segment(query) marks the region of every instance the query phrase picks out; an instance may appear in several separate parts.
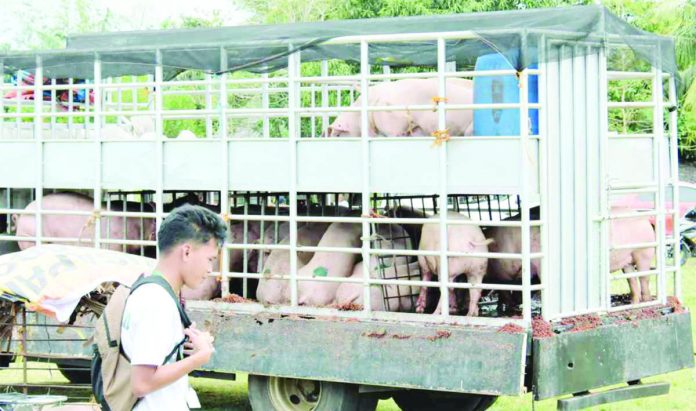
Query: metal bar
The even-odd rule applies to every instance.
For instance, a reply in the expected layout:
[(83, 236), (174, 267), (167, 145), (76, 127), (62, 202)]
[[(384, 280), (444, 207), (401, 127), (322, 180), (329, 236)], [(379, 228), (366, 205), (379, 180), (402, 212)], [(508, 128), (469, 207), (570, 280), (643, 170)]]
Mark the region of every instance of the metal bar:
[[(269, 85), (267, 81), (262, 84), (262, 108), (267, 111), (270, 107), (269, 94)], [(263, 122), (263, 138), (270, 138), (270, 122), (268, 117), (264, 115)], [(263, 80), (268, 80), (268, 74), (263, 72), (262, 76)]]
[[(672, 195), (673, 199), (672, 203), (674, 210), (672, 211), (673, 219), (673, 235), (675, 239), (674, 266), (674, 296), (681, 300), (682, 296), (682, 288), (681, 265), (678, 260), (681, 252), (681, 242), (678, 240), (681, 215), (679, 210), (680, 188), (677, 183), (679, 179), (678, 156), (678, 120), (677, 111), (670, 108), (669, 117), (671, 174), (672, 186)], [(675, 79), (670, 77), (668, 84), (668, 99), (670, 106), (676, 108), (677, 102), (677, 97)]]
[(605, 310), (611, 307), (611, 282), (610, 278), (609, 225), (610, 208), (609, 201), (608, 149), (608, 109), (607, 105), (608, 93), (606, 50), (606, 46), (599, 48), (599, 133), (599, 181), (599, 194), (600, 200), (598, 221), (600, 230), (600, 267), (602, 291), (602, 305)]
[(617, 190), (643, 189), (646, 188), (658, 188), (658, 182), (632, 182), (634, 183), (612, 184), (608, 184), (608, 191)]
[(607, 102), (608, 109), (627, 108), (654, 108), (656, 103), (652, 102), (634, 102), (636, 101), (628, 102)]
[[(5, 101), (4, 97), (5, 91), (5, 85), (4, 81), (5, 71), (5, 67), (4, 60), (0, 58), (0, 113), (5, 113)], [(0, 123), (0, 140), (4, 139), (5, 129), (5, 123), (4, 118)], [(8, 206), (9, 208), (9, 201)]]
[[(539, 57), (538, 94), (538, 99), (540, 107), (538, 119), (539, 148), (540, 186), (540, 214), (539, 219), (541, 223), (540, 231), (541, 253), (547, 253), (549, 248), (549, 227), (547, 223), (549, 216), (549, 191), (550, 187), (549, 176), (549, 168), (550, 148), (548, 142), (547, 118), (548, 112), (546, 108), (549, 105), (548, 100), (546, 83), (548, 78), (547, 73), (548, 68), (546, 63), (547, 47), (545, 34), (540, 37)], [(549, 309), (551, 296), (545, 287), (541, 293), (542, 309), (542, 318), (549, 319), (550, 315)], [(549, 273), (550, 269), (549, 258), (542, 258), (540, 268), (541, 273)], [(542, 287), (548, 283), (548, 276), (539, 276)]]
[[(666, 234), (665, 225), (665, 182), (666, 178), (663, 171), (663, 165), (662, 156), (664, 140), (664, 119), (663, 104), (664, 98), (662, 68), (660, 59), (657, 59), (653, 71), (654, 77), (652, 90), (654, 107), (653, 114), (653, 132), (654, 136), (653, 145), (653, 167), (654, 172), (653, 177), (658, 183), (658, 189), (656, 195), (656, 209), (657, 213), (656, 224), (657, 244), (658, 242), (656, 260), (659, 273), (658, 278), (658, 289), (657, 298), (662, 304), (666, 304), (667, 300), (665, 265), (666, 249), (664, 243)], [(659, 42), (656, 46), (656, 55), (661, 55)], [(679, 230), (678, 226), (675, 226), (675, 230)], [(676, 255), (674, 259), (679, 259)]]
[[(28, 383), (27, 363), (26, 358), (27, 338), (27, 334), (26, 330), (23, 326), (19, 331), (21, 334), (22, 344), (20, 350), (20, 355), (25, 359), (22, 362), (22, 367), (23, 383), (26, 384)], [(23, 305), (21, 308), (22, 314), (22, 324), (25, 325), (27, 321), (26, 309)], [(24, 391), (25, 396), (28, 392), (27, 388), (24, 388), (23, 393)], [(37, 65), (37, 74), (38, 72), (40, 66)], [(41, 78), (40, 76), (36, 78)], [(35, 84), (37, 83), (35, 80)]]
[[(432, 223), (432, 219), (424, 218), (416, 218), (368, 217), (310, 216), (297, 216), (297, 222), (332, 222), (355, 223), (361, 223), (364, 221), (380, 224), (423, 224)], [(452, 220), (447, 223), (453, 225), (474, 225), (478, 226), (482, 225), (493, 227), (521, 227), (521, 221), (485, 221), (484, 225), (481, 221), (471, 220)], [(281, 216), (267, 215), (269, 216), (257, 215), (231, 214), (228, 216), (234, 220), (273, 221), (283, 222), (290, 221), (290, 216)], [(530, 221), (530, 226), (535, 227), (542, 225), (541, 221)]]
[[(243, 234), (242, 243), (248, 243), (249, 224), (248, 220), (242, 221), (243, 227)], [(248, 270), (248, 253), (246, 249), (244, 249), (242, 255), (242, 270), (247, 273)], [(248, 293), (247, 287), (249, 282), (245, 279), (243, 279), (242, 290), (242, 296), (247, 299)], [(244, 196), (244, 204), (243, 206), (245, 214), (248, 214), (249, 197)], [(259, 234), (263, 235), (263, 231)]]
[(588, 119), (588, 108), (586, 104), (588, 91), (587, 78), (587, 58), (581, 58), (584, 46), (570, 47), (573, 57), (570, 67), (572, 79), (570, 83), (572, 96), (569, 101), (573, 106), (572, 117), (568, 120), (572, 121), (573, 151), (573, 168), (574, 182), (572, 191), (575, 205), (582, 204), (573, 211), (577, 214), (572, 223), (574, 233), (573, 237), (574, 247), (573, 268), (571, 285), (573, 298), (573, 311), (586, 307), (589, 292), (587, 258), (577, 258), (585, 253), (588, 240), (586, 229), (588, 220), (587, 211), (589, 200), (587, 189), (589, 185), (587, 179), (587, 159), (589, 138), (584, 138), (588, 133), (587, 127)]
[[(523, 291), (523, 285), (512, 285), (485, 283), (476, 284), (455, 282), (447, 282), (448, 288), (459, 289), (474, 289), (491, 290), (514, 291), (519, 292)], [(405, 280), (398, 280), (370, 279), (369, 285), (386, 285), (419, 287), (426, 286), (433, 287), (441, 285), (439, 281)], [(345, 284), (343, 283), (366, 285), (362, 278), (356, 279), (348, 277), (317, 277), (310, 280), (305, 279), (301, 281)], [(242, 273), (232, 272), (230, 276), (235, 278), (260, 279), (289, 280), (292, 276), (278, 274), (270, 275), (247, 273)], [(539, 284), (532, 287), (533, 291), (541, 290), (545, 287)], [(219, 277), (214, 275), (210, 275), (210, 277)]]
[[(94, 125), (95, 129), (94, 148), (94, 155), (97, 160), (95, 166), (94, 174), (95, 178), (94, 184), (93, 203), (94, 210), (101, 210), (101, 205), (102, 191), (101, 187), (102, 181), (102, 147), (101, 130), (103, 122), (102, 109), (102, 63), (99, 54), (95, 54), (94, 63)], [(101, 220), (100, 213), (94, 213), (93, 218), (95, 219), (93, 237), (93, 243), (95, 248), (100, 248), (101, 244)], [(123, 203), (123, 211), (127, 210), (125, 200)], [(86, 90), (86, 100), (89, 100), (89, 92)], [(124, 220), (124, 236), (125, 234), (127, 225)]]
[[(511, 259), (522, 260), (521, 254), (509, 253), (445, 251), (445, 255), (449, 257), (465, 257), (486, 258)], [(440, 251), (417, 250), (405, 249), (369, 249), (369, 253), (374, 255), (419, 256), (440, 256)], [(298, 246), (295, 249), (302, 252), (326, 252), (347, 253), (362, 254), (362, 248), (340, 247), (299, 246)], [(276, 244), (226, 244), (225, 248), (229, 249), (252, 250), (288, 250), (292, 249), (288, 245)], [(535, 259), (545, 258), (543, 253), (530, 253), (530, 258)], [(134, 240), (128, 240), (128, 242), (137, 243), (143, 243), (146, 241)], [(123, 240), (114, 240), (116, 241), (123, 242)], [(109, 240), (102, 240), (106, 242)]]
[(290, 272), (292, 277), (290, 281), (290, 302), (293, 307), (298, 306), (297, 257), (297, 172), (297, 145), (299, 130), (297, 114), (299, 96), (297, 92), (297, 85), (296, 80), (299, 75), (300, 59), (300, 51), (292, 52), (293, 48), (292, 43), (288, 47), (291, 52), (288, 56), (288, 140), (290, 159), (289, 163), (290, 170), (289, 205), (289, 217), (290, 221), (289, 228), (290, 260)]
[[(439, 216), (439, 272), (438, 276), (440, 293), (440, 303), (441, 317), (444, 321), (450, 316), (449, 297), (449, 290), (447, 284), (449, 280), (449, 274), (447, 252), (449, 250), (448, 243), (448, 206), (447, 183), (447, 143), (446, 141), (439, 145), (439, 185), (438, 194), (439, 208), (438, 212)], [(446, 121), (446, 109), (444, 101), (446, 97), (446, 86), (444, 74), (446, 70), (446, 46), (444, 38), (440, 37), (437, 40), (437, 52), (438, 96), (442, 97), (437, 104), (438, 114), (438, 130), (444, 130), (447, 128)]]
[[(370, 160), (369, 125), (368, 111), (369, 99), (369, 90), (367, 76), (370, 72), (369, 57), (369, 46), (367, 41), (360, 41), (360, 81), (362, 94), (360, 112), (361, 136), (361, 169), (362, 173), (361, 186), (361, 205), (362, 215), (370, 215)], [(370, 274), (370, 257), (369, 253), (370, 245), (370, 224), (366, 221), (362, 221), (361, 226), (362, 231), (361, 248), (363, 274), (363, 310), (366, 314), (372, 311), (371, 290), (369, 286)]]
[[(528, 82), (529, 78), (527, 69), (523, 69), (519, 74), (520, 116), (520, 154), (521, 164), (520, 183), (521, 191), (520, 195), (521, 217), (522, 224), (521, 229), (522, 275), (523, 290), (522, 297), (522, 305), (523, 319), (526, 325), (531, 324), (532, 318), (531, 304), (532, 300), (531, 293), (531, 259), (530, 255), (531, 251), (530, 207), (529, 166), (528, 162), (531, 155), (530, 149), (529, 132)], [(522, 35), (522, 42), (526, 41), (526, 35)]]
[(630, 244), (624, 244), (610, 247), (610, 250), (619, 250), (632, 249), (649, 248), (658, 247), (660, 244), (659, 240), (655, 242), (640, 243)]
[[(42, 126), (43, 121), (42, 110), (42, 99), (43, 93), (42, 89), (43, 83), (43, 63), (41, 57), (36, 56), (36, 66), (34, 78), (34, 96), (40, 96), (34, 99), (34, 138), (36, 142), (35, 147), (37, 154), (37, 164), (35, 165), (37, 173), (35, 192), (36, 209), (40, 210), (43, 209), (43, 192), (44, 180), (43, 176), (44, 154), (44, 146), (42, 136), (43, 127)], [(35, 225), (36, 229), (35, 234), (37, 237), (34, 243), (37, 247), (42, 244), (41, 237), (43, 234), (43, 219), (39, 213), (35, 217)]]
[(648, 139), (652, 139), (654, 134), (650, 133), (621, 133), (619, 134), (613, 134), (608, 137), (611, 139), (644, 139), (642, 138)]
[(624, 279), (636, 278), (646, 276), (653, 276), (658, 275), (661, 271), (653, 269), (653, 270), (630, 272), (629, 273), (615, 274), (611, 276), (611, 281), (616, 281)]
[(657, 216), (658, 213), (655, 211), (648, 211), (644, 212), (624, 213), (611, 214), (606, 218), (610, 220), (618, 219), (641, 218), (652, 216)]
[[(329, 109), (329, 86), (325, 83), (321, 83), (321, 107), (325, 109)], [(321, 77), (328, 77), (329, 73), (328, 66), (328, 61), (324, 59), (321, 62)], [(327, 130), (329, 123), (329, 113), (322, 113), (322, 130)]]
[[(406, 73), (385, 73), (380, 74), (378, 73), (367, 75), (367, 81), (384, 81), (404, 79), (434, 79), (439, 77), (438, 72)], [(512, 76), (517, 74), (517, 71), (513, 69), (499, 69), (497, 70), (475, 71), (474, 70), (466, 71), (455, 71), (445, 72), (444, 75), (447, 78), (476, 77)], [(297, 79), (303, 83), (327, 83), (336, 84), (341, 82), (350, 85), (360, 81), (361, 77), (358, 73), (358, 75), (344, 75), (330, 76), (326, 75), (316, 76), (307, 76)], [(531, 74), (538, 74), (540, 70), (534, 69), (529, 69)]]
[(649, 193), (656, 193), (657, 191), (657, 187), (650, 187), (648, 188), (639, 188), (617, 189), (610, 189), (611, 196), (612, 195), (628, 194)]
[[(4, 386), (11, 387), (15, 387), (22, 388), (25, 395), (28, 395), (28, 388), (38, 388), (45, 389), (47, 384), (15, 383), (11, 383), (9, 384), (3, 384)], [(88, 384), (75, 384), (71, 383), (66, 385), (62, 384), (51, 384), (49, 388), (60, 389), (68, 389), (83, 390), (87, 389), (92, 386)]]
[(631, 385), (624, 387), (617, 388), (606, 391), (593, 393), (589, 393), (558, 400), (557, 406), (557, 410), (562, 411), (572, 411), (585, 409), (593, 406), (659, 395), (665, 395), (669, 393), (670, 383), (661, 382), (659, 383)]
[[(15, 98), (16, 102), (15, 103), (15, 109), (17, 113), (21, 113), (21, 98), (20, 100), (21, 92), (19, 89), (23, 75), (20, 69), (16, 73)], [(21, 122), (18, 116), (15, 123), (17, 131), (17, 136), (19, 139), (20, 126)], [(37, 56), (37, 64), (39, 60)], [(0, 115), (4, 115), (4, 113), (0, 113)], [(33, 127), (36, 127), (35, 123)], [(36, 138), (35, 134), (33, 138)], [(36, 104), (36, 101), (33, 103)], [(38, 68), (38, 63), (37, 66)]]
[[(208, 72), (205, 75), (206, 82), (205, 99), (205, 104), (206, 110), (213, 110), (212, 87), (213, 81), (211, 76)], [(206, 120), (205, 124), (206, 134), (206, 138), (212, 139), (213, 135), (212, 133), (213, 129), (213, 120), (212, 116), (206, 116), (205, 120)]]
[[(630, 79), (639, 80), (651, 80), (654, 78), (654, 74), (651, 72), (635, 72), (613, 71), (607, 71), (607, 78), (609, 81), (618, 80), (632, 80)], [(662, 73), (662, 78), (670, 78), (669, 73)]]
[[(227, 140), (228, 128), (227, 118), (225, 113), (228, 105), (227, 84), (227, 71), (228, 57), (225, 48), (221, 46), (220, 50), (221, 72), (218, 79), (219, 85), (219, 108), (218, 115), (220, 140), (221, 148), (222, 164), (225, 165), (220, 196), (220, 205), (223, 218), (228, 215), (230, 209), (229, 202), (230, 183), (229, 180), (229, 144)], [(221, 269), (223, 273), (221, 283), (221, 294), (223, 297), (229, 295), (229, 279), (228, 275), (230, 260), (228, 249), (222, 248), (221, 259)], [(226, 241), (230, 239), (229, 226)], [(226, 225), (228, 224), (229, 218), (226, 218)]]
[[(156, 52), (155, 83), (155, 130), (157, 143), (156, 146), (156, 186), (155, 193), (156, 203), (155, 207), (156, 215), (156, 230), (158, 233), (162, 223), (163, 205), (164, 179), (164, 133), (163, 114), (164, 104), (162, 92), (164, 80), (163, 76), (162, 53), (159, 49)], [(160, 250), (157, 248), (157, 257), (159, 257)]]
[(659, 301), (655, 300), (652, 301), (639, 303), (637, 304), (629, 304), (611, 307), (606, 312), (615, 312), (628, 310), (646, 308), (646, 307), (659, 306), (661, 305)]

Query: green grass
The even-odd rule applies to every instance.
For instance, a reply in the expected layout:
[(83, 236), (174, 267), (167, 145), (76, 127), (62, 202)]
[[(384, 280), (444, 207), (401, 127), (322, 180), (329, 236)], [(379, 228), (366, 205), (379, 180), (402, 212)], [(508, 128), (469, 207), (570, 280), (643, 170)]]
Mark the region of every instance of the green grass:
[[(670, 393), (666, 396), (655, 397), (595, 407), (592, 410), (630, 411), (677, 410), (694, 410), (696, 402), (696, 369), (688, 369), (644, 380), (645, 382), (664, 381), (671, 383)], [(198, 394), (204, 409), (213, 411), (232, 410), (250, 410), (247, 394), (246, 375), (239, 374), (236, 381), (228, 381), (199, 378), (192, 378), (192, 383)], [(684, 304), (690, 307), (696, 307), (696, 259), (691, 259), (683, 269)], [(40, 363), (31, 363), (28, 365), (51, 369), (30, 372), (31, 383), (64, 383), (68, 381), (50, 364)], [(501, 397), (491, 409), (497, 411), (532, 410), (531, 394), (519, 397)], [(5, 383), (18, 382), (22, 380), (21, 363), (15, 362), (10, 370), (0, 371), (0, 382)], [(68, 395), (78, 401), (83, 401), (90, 394), (86, 391), (53, 389), (51, 393)], [(378, 406), (377, 411), (400, 411), (392, 400), (381, 400)], [(535, 410), (554, 410), (556, 405), (555, 399), (534, 403)], [(696, 330), (696, 324), (692, 324), (692, 331)], [(40, 393), (47, 393), (43, 389)], [(620, 284), (616, 287), (624, 287)]]

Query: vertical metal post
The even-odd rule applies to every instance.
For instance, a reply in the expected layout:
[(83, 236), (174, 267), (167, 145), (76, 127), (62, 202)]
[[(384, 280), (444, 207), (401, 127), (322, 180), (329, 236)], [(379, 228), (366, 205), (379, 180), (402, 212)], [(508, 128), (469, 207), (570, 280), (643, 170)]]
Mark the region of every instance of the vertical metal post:
[[(310, 92), (310, 104), (311, 108), (316, 108), (316, 87), (313, 83), (308, 87)], [(317, 135), (317, 126), (316, 128), (317, 117), (316, 113), (312, 113), (310, 118), (311, 122), (311, 130), (310, 137), (315, 138)]]
[[(224, 166), (223, 185), (221, 189), (220, 198), (221, 213), (225, 216), (229, 214), (230, 210), (229, 203), (229, 143), (227, 137), (227, 117), (226, 112), (228, 104), (227, 85), (227, 76), (228, 63), (227, 52), (225, 48), (221, 47), (220, 51), (221, 71), (219, 82), (219, 127), (222, 161)], [(223, 244), (221, 262), (220, 266), (221, 270), (221, 288), (223, 297), (229, 294), (229, 280), (228, 276), (229, 270), (229, 251)], [(229, 229), (228, 231), (228, 240), (229, 238)]]
[[(51, 114), (50, 122), (51, 126), (50, 127), (50, 131), (51, 139), (55, 139), (55, 133), (57, 121), (57, 117), (55, 116), (56, 112), (57, 102), (57, 96), (56, 98), (57, 93), (55, 88), (56, 84), (56, 79), (52, 77), (51, 82), (52, 88), (50, 92), (51, 100), (50, 110), (52, 115)], [(0, 96), (2, 93), (0, 90)]]
[(602, 293), (603, 309), (608, 310), (611, 306), (611, 283), (609, 259), (610, 255), (609, 232), (610, 221), (609, 220), (610, 211), (608, 193), (608, 129), (608, 87), (606, 53), (606, 45), (599, 48), (599, 156), (600, 208), (599, 212), (600, 244), (600, 279), (603, 286)]
[[(325, 109), (329, 107), (329, 94), (328, 85), (326, 82), (322, 82), (321, 87), (321, 106)], [(321, 60), (321, 78), (327, 78), (329, 74), (328, 67), (328, 60)], [(322, 112), (322, 130), (326, 131), (329, 125), (329, 114), (326, 112)]]
[[(164, 212), (163, 207), (164, 175), (164, 144), (163, 103), (163, 78), (162, 55), (161, 50), (156, 50), (155, 85), (155, 122), (156, 144), (156, 159), (157, 171), (155, 195), (156, 207), (156, 231), (159, 231), (162, 221)], [(157, 256), (159, 257), (160, 250), (157, 248)]]
[[(369, 102), (368, 77), (370, 73), (369, 54), (369, 43), (365, 40), (361, 40), (360, 47), (360, 60), (361, 105), (360, 117), (361, 123), (361, 159), (362, 167), (361, 198), (362, 216), (370, 216), (370, 164), (369, 117), (368, 112)], [(361, 222), (362, 233), (361, 252), (363, 263), (363, 308), (365, 312), (369, 313), (372, 309), (371, 295), (369, 282), (371, 269), (370, 264), (370, 224), (366, 221)]]
[[(248, 296), (248, 278), (245, 276), (248, 272), (248, 249), (242, 249), (242, 271), (245, 275), (242, 279), (242, 296), (247, 299)], [(243, 224), (243, 237), (242, 241), (244, 244), (248, 244), (249, 238), (248, 239), (249, 224), (249, 220), (244, 220), (242, 224)], [(244, 215), (249, 215), (249, 198), (244, 196), (244, 200), (243, 211)]]
[[(656, 195), (656, 209), (657, 213), (656, 224), (657, 243), (658, 243), (656, 260), (658, 273), (657, 276), (657, 286), (658, 290), (657, 297), (661, 304), (665, 304), (667, 300), (665, 265), (665, 258), (666, 254), (665, 241), (666, 232), (665, 227), (665, 178), (663, 170), (662, 158), (664, 139), (664, 119), (663, 104), (664, 100), (661, 61), (657, 58), (653, 72), (653, 85), (652, 89), (654, 106), (653, 111), (653, 178), (658, 184)], [(656, 53), (660, 56), (660, 46), (658, 42)], [(680, 258), (676, 254), (674, 258)], [(674, 205), (678, 208), (678, 203)]]
[[(74, 87), (74, 80), (72, 77), (68, 79), (68, 113), (74, 113), (74, 95), (73, 97), (74, 90), (73, 85)], [(68, 118), (68, 132), (71, 137), (73, 137), (73, 116), (69, 115)]]
[(293, 44), (288, 45), (290, 52), (288, 56), (288, 107), (289, 111), (288, 128), (288, 142), (290, 153), (290, 169), (289, 214), (290, 272), (291, 306), (297, 306), (298, 302), (297, 261), (297, 147), (299, 128), (297, 121), (297, 110), (299, 98), (297, 87), (298, 70), (300, 65), (300, 51), (293, 51)]
[[(206, 85), (205, 104), (206, 110), (208, 111), (212, 110), (212, 79), (210, 74), (206, 73), (204, 77)], [(211, 140), (213, 133), (212, 135), (213, 126), (212, 121), (212, 117), (210, 114), (206, 114), (205, 118), (206, 122), (206, 138)]]
[[(268, 110), (270, 105), (269, 98), (269, 90), (268, 92), (269, 87), (268, 78), (269, 78), (268, 73), (263, 72), (262, 77), (263, 80), (262, 85), (262, 107), (264, 110)], [(266, 113), (263, 118), (263, 138), (270, 138), (270, 122), (269, 118)]]
[(682, 284), (680, 259), (681, 257), (680, 232), (680, 208), (679, 204), (680, 192), (679, 186), (678, 149), (678, 121), (676, 85), (674, 76), (670, 75), (668, 82), (669, 111), (670, 153), (670, 157), (672, 193), (673, 225), (674, 255), (674, 296), (681, 300)]
[[(439, 208), (440, 260), (440, 266), (438, 279), (440, 286), (440, 296), (442, 318), (445, 319), (449, 317), (449, 290), (448, 286), (449, 280), (448, 258), (446, 253), (449, 249), (448, 244), (448, 207), (447, 184), (447, 142), (443, 141), (439, 147)], [(438, 105), (438, 130), (442, 131), (447, 128), (446, 119), (446, 80), (445, 76), (446, 68), (446, 41), (442, 38), (438, 38), (437, 43), (438, 93), (439, 100)]]
[(546, 95), (547, 67), (546, 59), (547, 47), (545, 35), (542, 35), (539, 43), (539, 47), (538, 51), (539, 55), (539, 71), (537, 85), (538, 83), (538, 101), (540, 102), (538, 131), (539, 137), (539, 164), (540, 170), (538, 174), (540, 177), (540, 217), (541, 251), (543, 255), (540, 267), (540, 280), (544, 287), (541, 292), (542, 308), (542, 318), (549, 320), (550, 293), (549, 282), (551, 275), (542, 273), (550, 273), (548, 253), (549, 253), (549, 226), (548, 222), (549, 210), (549, 181), (548, 177), (549, 173), (549, 169), (548, 160), (550, 155), (549, 150), (547, 126), (547, 116), (548, 96)]
[[(132, 110), (133, 112), (137, 112), (139, 107), (138, 106), (139, 102), (138, 97), (138, 90), (136, 87), (132, 87), (131, 90), (131, 102)], [(128, 81), (129, 82), (133, 83), (137, 82), (137, 77), (132, 75)], [(148, 80), (150, 80), (149, 76), (148, 75)]]
[[(96, 161), (93, 199), (94, 203), (94, 211), (101, 210), (102, 188), (102, 139), (101, 130), (103, 122), (102, 103), (102, 63), (99, 54), (95, 53), (94, 62), (94, 97), (95, 101), (94, 110), (94, 126), (95, 130), (94, 141), (94, 157)], [(94, 227), (94, 248), (100, 248), (101, 244), (101, 221), (100, 214), (96, 212)], [(126, 212), (125, 201), (122, 207)], [(88, 99), (90, 93), (86, 93)], [(124, 223), (124, 228), (128, 225)]]
[(519, 79), (520, 105), (520, 156), (521, 161), (520, 186), (521, 228), (522, 277), (522, 283), (523, 293), (522, 297), (523, 307), (523, 321), (527, 324), (531, 324), (531, 275), (530, 242), (531, 233), (530, 230), (530, 216), (529, 163), (531, 156), (530, 150), (529, 127), (528, 90), (528, 83), (529, 77), (527, 67), (520, 72)]
[[(4, 60), (0, 59), (0, 96), (4, 96), (5, 92), (4, 88), (5, 84), (4, 81), (5, 69)], [(2, 118), (0, 122), (0, 140), (4, 138), (5, 127), (6, 119)], [(0, 113), (5, 113), (5, 109), (4, 98), (0, 98)]]
[(23, 392), (26, 396), (28, 393), (28, 372), (27, 345), (27, 334), (28, 330), (27, 323), (26, 307), (23, 305), (21, 309), (22, 313), (22, 324), (21, 333), (22, 345), (21, 349), (22, 363), (23, 386)]
[[(23, 79), (23, 74), (21, 70), (17, 70), (16, 74), (15, 107), (17, 116), (15, 121), (17, 134), (17, 138), (21, 138), (21, 126), (22, 120), (19, 114), (21, 111), (21, 102), (22, 90), (20, 90), (21, 83)], [(40, 60), (37, 56), (37, 62)], [(36, 87), (36, 81), (35, 84)]]
[(43, 236), (43, 189), (44, 143), (42, 134), (43, 124), (42, 108), (43, 82), (43, 63), (41, 57), (37, 55), (36, 60), (36, 67), (34, 79), (34, 118), (33, 127), (37, 160), (36, 166), (37, 170), (35, 191), (36, 211), (35, 217), (36, 231), (36, 246), (41, 245)]

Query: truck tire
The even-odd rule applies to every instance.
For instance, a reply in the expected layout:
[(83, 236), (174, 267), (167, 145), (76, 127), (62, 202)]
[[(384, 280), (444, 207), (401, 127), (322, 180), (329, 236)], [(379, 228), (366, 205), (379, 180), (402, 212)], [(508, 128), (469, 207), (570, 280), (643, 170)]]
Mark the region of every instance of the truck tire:
[(91, 380), (90, 361), (81, 359), (69, 359), (67, 360), (58, 360), (54, 361), (61, 374), (73, 384), (91, 384)]
[(331, 382), (278, 377), (272, 377), (257, 375), (248, 375), (248, 394), (253, 411), (361, 411), (374, 411), (379, 400), (375, 397), (358, 395), (358, 385)]
[(393, 396), (394, 401), (400, 407), (402, 411), (425, 411), (429, 410), (448, 411), (483, 411), (489, 408), (496, 401), (497, 396), (473, 394), (447, 393), (443, 392), (420, 390), (406, 390), (396, 392)]
[(13, 361), (14, 361), (14, 357), (12, 353), (8, 352), (0, 352), (0, 370), (8, 368)]

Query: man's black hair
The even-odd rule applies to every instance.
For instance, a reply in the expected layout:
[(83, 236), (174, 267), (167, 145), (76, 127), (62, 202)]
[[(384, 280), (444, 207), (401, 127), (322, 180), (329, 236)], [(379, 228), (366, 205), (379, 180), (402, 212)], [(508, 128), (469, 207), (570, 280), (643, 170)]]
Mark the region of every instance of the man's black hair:
[(158, 232), (157, 239), (159, 249), (162, 254), (166, 253), (175, 246), (185, 242), (190, 242), (203, 245), (214, 238), (218, 246), (222, 245), (227, 235), (227, 226), (221, 217), (213, 212), (201, 206), (190, 205), (186, 204), (175, 209), (164, 219)]

